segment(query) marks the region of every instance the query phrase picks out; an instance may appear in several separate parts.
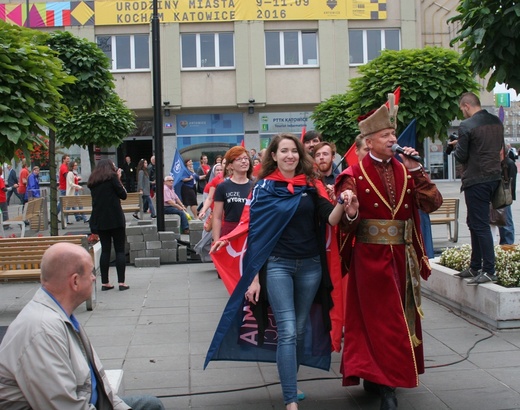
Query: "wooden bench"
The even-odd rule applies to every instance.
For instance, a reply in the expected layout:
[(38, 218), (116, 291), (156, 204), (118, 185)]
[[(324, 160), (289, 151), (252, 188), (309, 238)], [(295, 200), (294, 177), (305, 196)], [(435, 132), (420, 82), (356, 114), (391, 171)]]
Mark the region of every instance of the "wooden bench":
[[(91, 215), (92, 211), (92, 199), (91, 195), (77, 195), (73, 196), (66, 196), (60, 197), (61, 203), (61, 221), (62, 229), (66, 229), (68, 215)], [(142, 203), (142, 197), (140, 193), (136, 192), (132, 193), (128, 193), (126, 199), (121, 201), (121, 205), (124, 213), (129, 213), (140, 212), (140, 218), (143, 219), (141, 201)]]
[[(93, 251), (89, 246), (86, 235), (67, 235), (63, 236), (26, 237), (22, 238), (10, 238), (0, 239), (0, 281), (40, 281), (40, 269), (41, 259), (45, 251), (52, 245), (59, 242), (67, 242), (79, 245), (85, 248), (94, 258)], [(87, 310), (92, 310), (95, 302), (96, 282), (93, 283), (93, 297), (86, 301)]]
[[(460, 200), (457, 198), (444, 198), (443, 203), (439, 208), (439, 209), (429, 214), (431, 225), (447, 225), (448, 235), (448, 240), (454, 242), (458, 242), (458, 229), (459, 221), (458, 223), (459, 213), (459, 204)], [(453, 224), (453, 235), (452, 232), (452, 222)]]
[(0, 219), (2, 231), (3, 231), (3, 226), (14, 224), (20, 225), (21, 231), (21, 237), (25, 237), (26, 221), (27, 221), (31, 228), (37, 232), (44, 228), (44, 198), (36, 198), (31, 200), (25, 204), (23, 214), (13, 217), (6, 221)]

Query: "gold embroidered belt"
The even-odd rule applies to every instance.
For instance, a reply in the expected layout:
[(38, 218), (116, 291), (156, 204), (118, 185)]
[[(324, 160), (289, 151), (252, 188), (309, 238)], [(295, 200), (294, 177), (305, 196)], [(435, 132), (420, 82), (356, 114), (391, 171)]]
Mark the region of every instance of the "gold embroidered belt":
[(356, 235), (356, 240), (362, 243), (389, 245), (396, 245), (405, 244), (405, 221), (401, 220), (368, 219), (367, 219), (361, 219), (358, 228)]
[(422, 343), (415, 333), (416, 321), (416, 311), (421, 318), (423, 315), (421, 304), (420, 281), (420, 267), (417, 255), (413, 245), (414, 226), (412, 218), (406, 221), (398, 220), (368, 219), (361, 219), (358, 228), (356, 236), (356, 241), (363, 243), (389, 245), (398, 245), (405, 244), (406, 268), (406, 278), (404, 311), (410, 337), (413, 346), (416, 347)]

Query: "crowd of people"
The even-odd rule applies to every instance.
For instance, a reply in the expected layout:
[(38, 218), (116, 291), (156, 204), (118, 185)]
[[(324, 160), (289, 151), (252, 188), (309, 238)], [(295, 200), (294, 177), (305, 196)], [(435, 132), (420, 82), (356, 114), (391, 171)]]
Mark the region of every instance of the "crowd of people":
[[(421, 280), (428, 280), (431, 270), (421, 229), (420, 212), (430, 213), (439, 208), (444, 199), (419, 160), (416, 148), (404, 146), (396, 158), (395, 150), (398, 106), (392, 93), (386, 104), (359, 119), (359, 134), (354, 141), (358, 162), (350, 164), (340, 172), (335, 160), (336, 146), (315, 130), (306, 132), (301, 138), (286, 132), (273, 137), (268, 147), (258, 152), (235, 145), (209, 166), (207, 154), (200, 155), (200, 167), (195, 171), (191, 157), (184, 161), (189, 174), (181, 180), (181, 196), (174, 191), (175, 177), (166, 174), (163, 181), (164, 213), (180, 215), (181, 233), (189, 233), (188, 214), (205, 222), (203, 242), (227, 284), (232, 281), (231, 294), (207, 353), (205, 366), (216, 359), (276, 361), (285, 408), (295, 410), (306, 395), (298, 389), (297, 376), (301, 364), (328, 369), (332, 351), (341, 349), (342, 386), (362, 384), (367, 393), (380, 395), (381, 410), (398, 409), (396, 388), (415, 388), (425, 368), (422, 329)], [(56, 400), (61, 403), (89, 403), (99, 409), (106, 403), (117, 409), (136, 408), (143, 399), (149, 409), (163, 407), (154, 397), (118, 398), (105, 382), (103, 368), (72, 312), (92, 291), (91, 258), (79, 247), (62, 243), (49, 248), (42, 261), (42, 287), (14, 321), (0, 347), (0, 405), (37, 407), (38, 400)], [(465, 119), (460, 125), (458, 140), (452, 141), (454, 157), (463, 165), (462, 186), (466, 201), (472, 248), (470, 267), (457, 275), (473, 285), (496, 281), (488, 205), (500, 179), (502, 159), (516, 160), (511, 148), (504, 145), (503, 126), (498, 118), (482, 109), (475, 93), (465, 93), (458, 102)], [(109, 279), (109, 265), (112, 242), (115, 250), (118, 287), (121, 292), (130, 288), (125, 281), (125, 220), (120, 201), (135, 189), (143, 196), (143, 211), (156, 215), (152, 197), (157, 188), (154, 157), (140, 160), (135, 167), (128, 155), (121, 169), (108, 159), (99, 161), (88, 180), (93, 208), (89, 221), (78, 211), (76, 218), (89, 223), (91, 231), (99, 235), (102, 249), (100, 265), (103, 292), (114, 288)], [(48, 343), (58, 343), (74, 354), (65, 355), (56, 350), (47, 360), (52, 367), (65, 363), (77, 377), (62, 372), (49, 382), (48, 392), (37, 391), (28, 379), (42, 376), (32, 370), (31, 360), (49, 349)], [(31, 172), (7, 177), (8, 185), (0, 186), (0, 210), (13, 194), (37, 197), (38, 167)], [(74, 195), (82, 189), (74, 162), (65, 154), (59, 171), (60, 195)], [(251, 311), (258, 337), (246, 347), (238, 337), (245, 311)], [(241, 241), (244, 252), (238, 263), (222, 264), (230, 244)], [(342, 307), (339, 322), (332, 312), (337, 304)], [(511, 239), (510, 225), (503, 232), (505, 243)], [(58, 255), (70, 255), (67, 263), (58, 263)], [(274, 345), (276, 349), (263, 349), (264, 342)], [(38, 343), (28, 343), (25, 333)], [(198, 193), (203, 195), (202, 204), (197, 201)]]

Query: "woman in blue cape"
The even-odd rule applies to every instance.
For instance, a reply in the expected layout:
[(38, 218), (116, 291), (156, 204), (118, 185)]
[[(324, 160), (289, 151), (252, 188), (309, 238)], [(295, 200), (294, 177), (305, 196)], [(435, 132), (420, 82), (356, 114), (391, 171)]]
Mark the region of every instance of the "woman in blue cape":
[[(328, 314), (331, 304), (330, 292), (332, 288), (326, 262), (324, 234), (325, 223), (337, 225), (344, 214), (344, 207), (351, 201), (351, 191), (342, 192), (337, 205), (330, 204), (324, 186), (315, 176), (313, 159), (307, 154), (298, 138), (291, 134), (279, 134), (273, 138), (263, 157), (262, 168), (251, 199), (247, 247), (242, 264), (242, 275), (225, 309), (208, 352), (205, 365), (212, 360), (244, 360), (271, 361), (276, 360), (286, 408), (292, 410), (297, 408), (297, 372), (300, 364), (328, 369), (330, 365), (330, 321)], [(273, 313), (277, 328), (270, 327), (266, 307), (268, 303)], [(215, 252), (227, 244), (227, 240), (218, 240), (211, 250)], [(320, 303), (321, 309), (312, 307), (315, 300)], [(250, 303), (255, 311), (251, 314)], [(250, 331), (256, 326), (257, 332)], [(315, 318), (309, 321), (309, 315)]]

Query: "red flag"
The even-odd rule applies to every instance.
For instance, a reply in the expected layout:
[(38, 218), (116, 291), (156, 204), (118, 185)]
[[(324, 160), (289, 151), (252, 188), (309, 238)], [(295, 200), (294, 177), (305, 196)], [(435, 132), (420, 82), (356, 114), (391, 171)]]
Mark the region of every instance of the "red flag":
[(304, 136), (306, 132), (306, 126), (304, 126), (302, 127), (301, 138), (301, 142), (303, 143)]
[[(393, 93), (395, 96), (395, 105), (399, 105), (400, 93), (401, 90), (399, 85)], [(385, 104), (387, 108), (391, 108), (389, 106), (389, 102), (387, 101)]]
[(236, 286), (242, 275), (242, 262), (247, 246), (247, 236), (249, 225), (250, 198), (248, 198), (244, 207), (239, 224), (232, 232), (220, 238), (220, 240), (227, 240), (229, 244), (210, 255), (218, 272), (229, 294), (231, 294)]
[(245, 148), (245, 141), (244, 138), (241, 142), (240, 146)]
[(346, 154), (345, 157), (348, 166), (351, 166), (358, 163), (358, 157), (356, 153), (356, 151), (355, 142), (349, 149)]

